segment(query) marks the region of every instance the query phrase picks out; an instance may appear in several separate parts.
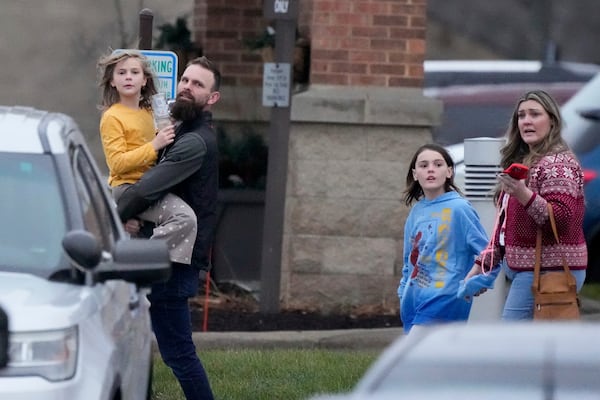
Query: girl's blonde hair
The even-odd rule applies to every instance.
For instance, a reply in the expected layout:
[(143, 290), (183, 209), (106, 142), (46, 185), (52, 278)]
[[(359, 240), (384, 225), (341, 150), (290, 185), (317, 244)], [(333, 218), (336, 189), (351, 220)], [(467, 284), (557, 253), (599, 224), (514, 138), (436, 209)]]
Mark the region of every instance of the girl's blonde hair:
[(117, 89), (111, 85), (116, 64), (123, 60), (130, 58), (134, 58), (139, 59), (147, 83), (142, 88), (139, 104), (140, 108), (151, 109), (151, 96), (157, 93), (156, 80), (147, 58), (139, 50), (131, 49), (120, 49), (112, 51), (107, 55), (101, 57), (97, 64), (100, 77), (98, 86), (102, 89), (102, 98), (99, 107), (101, 110), (105, 110), (114, 104), (119, 102), (120, 98)]

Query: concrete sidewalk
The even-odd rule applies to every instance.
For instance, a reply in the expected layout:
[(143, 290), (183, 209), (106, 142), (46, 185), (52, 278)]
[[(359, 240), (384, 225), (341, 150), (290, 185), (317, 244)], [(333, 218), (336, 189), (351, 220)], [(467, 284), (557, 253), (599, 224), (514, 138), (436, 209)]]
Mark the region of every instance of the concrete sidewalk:
[[(192, 337), (199, 351), (206, 349), (262, 348), (266, 349), (279, 348), (295, 348), (356, 349), (367, 349), (382, 350), (403, 334), (402, 328), (395, 327), (393, 328), (365, 329), (333, 330), (305, 331), (277, 331), (255, 332), (195, 332)], [(585, 298), (581, 298), (581, 304), (582, 320), (587, 321), (595, 321), (600, 322), (600, 302)]]

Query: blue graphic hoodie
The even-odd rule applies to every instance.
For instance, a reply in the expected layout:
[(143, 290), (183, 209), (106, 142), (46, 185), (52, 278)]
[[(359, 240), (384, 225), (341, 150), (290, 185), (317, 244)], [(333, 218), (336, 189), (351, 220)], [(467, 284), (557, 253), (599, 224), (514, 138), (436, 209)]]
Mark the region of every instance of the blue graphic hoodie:
[(412, 326), (443, 322), (467, 320), (470, 312), (471, 303), (457, 296), (459, 284), (474, 264), (475, 258), (488, 245), (488, 238), (477, 213), (470, 203), (457, 192), (450, 191), (432, 200), (421, 199), (412, 207), (406, 222), (404, 232), (403, 264), (402, 277), (398, 290), (400, 301), (400, 313), (405, 333), (409, 332)]

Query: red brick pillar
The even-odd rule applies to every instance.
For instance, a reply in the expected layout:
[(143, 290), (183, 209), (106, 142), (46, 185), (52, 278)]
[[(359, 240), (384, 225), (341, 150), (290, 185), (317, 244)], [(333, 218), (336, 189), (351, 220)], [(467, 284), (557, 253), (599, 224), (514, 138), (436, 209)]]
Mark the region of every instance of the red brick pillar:
[(426, 0), (313, 0), (311, 32), (311, 84), (329, 84), (346, 86), (421, 87), (423, 80), (423, 63), (425, 52)]
[[(218, 63), (223, 72), (225, 85), (238, 86), (262, 86), (263, 58), (260, 50), (251, 51), (243, 42), (259, 37), (270, 23), (263, 16), (263, 0), (195, 0), (193, 28), (194, 40), (203, 50), (205, 54)], [(312, 0), (301, 0), (298, 21), (298, 29), (300, 36), (308, 40), (310, 36), (310, 28), (312, 4)]]
[[(422, 86), (423, 76), (422, 65), (425, 53), (426, 0), (300, 0), (299, 7), (298, 29), (300, 36), (310, 41), (311, 68), (309, 83), (314, 84), (329, 84), (345, 86), (416, 87)], [(262, 60), (260, 51), (251, 51), (243, 45), (245, 40), (258, 37), (270, 23), (263, 18), (262, 0), (196, 0), (194, 14), (194, 41), (203, 48), (204, 53), (219, 63), (225, 77), (224, 85), (262, 86)]]
[[(309, 82), (313, 84), (326, 84), (346, 86), (419, 87), (423, 81), (423, 62), (425, 55), (425, 29), (427, 0), (301, 0), (298, 30), (301, 36), (310, 41), (311, 68)], [(204, 53), (219, 63), (225, 77), (224, 85), (262, 86), (262, 60), (260, 51), (253, 52), (244, 47), (244, 39), (257, 37), (270, 23), (263, 18), (262, 0), (196, 0), (194, 12), (194, 41), (203, 48)]]
[(262, 86), (262, 61), (260, 51), (252, 52), (244, 46), (244, 39), (258, 37), (268, 24), (263, 17), (262, 0), (196, 0), (194, 11), (194, 40), (202, 48), (205, 55), (217, 62), (223, 75), (223, 85)]
[[(440, 102), (423, 96), (423, 62), (425, 55), (426, 0), (299, 0), (298, 32), (310, 42), (311, 67), (308, 85), (295, 93), (292, 102), (286, 190), (286, 204), (282, 250), (280, 296), (283, 308), (297, 309), (306, 307), (324, 310), (348, 310), (353, 306), (394, 307), (397, 301), (396, 289), (402, 260), (403, 227), (407, 212), (399, 196), (405, 188), (403, 179), (412, 154), (423, 144), (431, 141), (431, 127), (439, 123), (442, 107)], [(269, 120), (270, 109), (261, 105), (263, 61), (259, 52), (253, 53), (243, 47), (243, 39), (258, 36), (270, 22), (264, 20), (261, 0), (196, 0), (194, 32), (196, 44), (204, 49), (204, 53), (218, 63), (225, 77), (222, 100), (215, 110), (217, 121), (228, 123), (228, 129), (234, 127), (234, 122), (251, 122), (255, 128)]]

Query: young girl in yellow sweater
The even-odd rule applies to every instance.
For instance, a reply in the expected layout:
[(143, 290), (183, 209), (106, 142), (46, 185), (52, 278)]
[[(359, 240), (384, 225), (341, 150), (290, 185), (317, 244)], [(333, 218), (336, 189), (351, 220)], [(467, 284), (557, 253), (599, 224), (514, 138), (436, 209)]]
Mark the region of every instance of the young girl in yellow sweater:
[[(156, 132), (151, 105), (151, 96), (157, 93), (155, 79), (145, 56), (137, 50), (117, 50), (100, 59), (98, 65), (101, 71), (100, 87), (102, 91), (100, 130), (102, 144), (109, 171), (108, 182), (112, 189), (113, 195), (116, 201), (126, 188), (140, 179), (144, 173), (156, 163), (159, 150), (173, 142), (175, 134), (173, 125), (169, 125)], [(141, 221), (149, 221), (155, 224), (152, 238), (166, 240), (169, 247), (171, 261), (189, 265), (197, 228), (195, 212), (181, 199), (173, 194), (167, 194), (164, 198), (138, 216)], [(128, 226), (136, 225), (128, 221)]]

